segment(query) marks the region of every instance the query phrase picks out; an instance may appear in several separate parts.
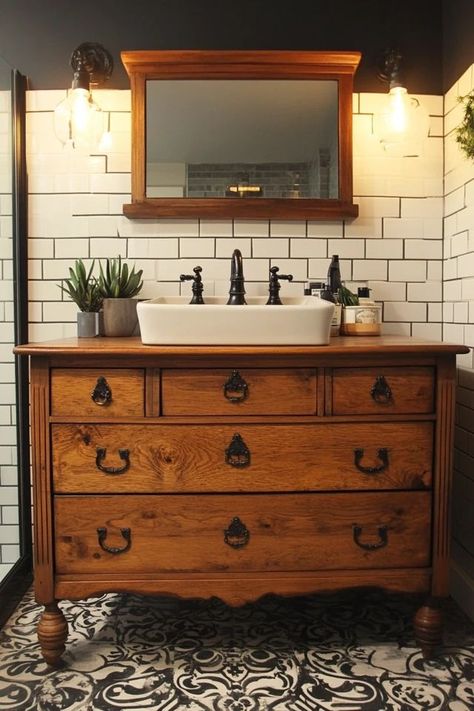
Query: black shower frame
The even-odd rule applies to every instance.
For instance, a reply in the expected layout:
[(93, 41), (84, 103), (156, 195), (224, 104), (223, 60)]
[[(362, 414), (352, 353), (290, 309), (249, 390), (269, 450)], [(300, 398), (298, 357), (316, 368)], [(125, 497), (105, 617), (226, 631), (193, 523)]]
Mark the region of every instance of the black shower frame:
[[(27, 78), (16, 70), (11, 71), (11, 96), (12, 180), (13, 263), (14, 311), (14, 333), (15, 345), (28, 343), (28, 211), (27, 202), (28, 196), (25, 135)], [(6, 577), (0, 582), (0, 627), (4, 623), (32, 582), (32, 530), (31, 505), (29, 427), (29, 368), (28, 357), (15, 355), (16, 420), (20, 542), (20, 557)]]

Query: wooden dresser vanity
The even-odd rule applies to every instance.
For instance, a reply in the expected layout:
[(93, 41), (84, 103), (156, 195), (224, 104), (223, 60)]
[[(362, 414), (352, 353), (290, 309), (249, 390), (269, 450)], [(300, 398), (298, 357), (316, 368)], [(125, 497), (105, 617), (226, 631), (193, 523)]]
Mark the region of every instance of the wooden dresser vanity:
[(462, 346), (393, 337), (343, 338), (320, 347), (175, 347), (143, 346), (139, 339), (76, 339), (20, 346), (15, 352), (31, 356), (31, 405), (35, 507), (35, 580), (37, 601), (46, 607), (37, 630), (45, 661), (56, 665), (64, 649), (68, 628), (57, 601), (78, 599), (111, 591), (202, 597), (217, 596), (235, 606), (269, 593), (296, 595), (361, 586), (376, 586), (387, 590), (426, 593), (426, 600), (415, 616), (415, 631), (425, 656), (441, 641), (442, 623), (439, 600), (448, 595), (449, 516), (456, 353), (468, 351)]

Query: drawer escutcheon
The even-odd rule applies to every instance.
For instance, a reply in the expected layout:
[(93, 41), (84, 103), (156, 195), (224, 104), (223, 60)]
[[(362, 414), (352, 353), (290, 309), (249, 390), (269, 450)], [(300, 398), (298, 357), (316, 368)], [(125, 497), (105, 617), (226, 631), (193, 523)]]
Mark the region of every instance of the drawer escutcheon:
[(227, 464), (237, 468), (243, 468), (249, 465), (251, 457), (250, 451), (239, 433), (235, 433), (232, 438), (231, 442), (225, 452), (225, 460)]
[(239, 517), (234, 517), (229, 526), (224, 532), (224, 542), (231, 547), (237, 549), (243, 548), (249, 541), (250, 533), (245, 524), (241, 521)]
[(110, 387), (106, 380), (104, 376), (100, 376), (97, 380), (96, 385), (91, 393), (91, 398), (97, 405), (101, 406), (108, 405), (112, 400), (112, 392)]
[(371, 396), (374, 401), (380, 404), (388, 404), (393, 402), (393, 395), (391, 389), (384, 376), (382, 375), (377, 377), (370, 391)]
[(231, 375), (227, 381), (225, 382), (223, 388), (224, 396), (230, 403), (236, 403), (244, 401), (249, 396), (249, 387), (247, 383), (237, 370), (233, 370)]

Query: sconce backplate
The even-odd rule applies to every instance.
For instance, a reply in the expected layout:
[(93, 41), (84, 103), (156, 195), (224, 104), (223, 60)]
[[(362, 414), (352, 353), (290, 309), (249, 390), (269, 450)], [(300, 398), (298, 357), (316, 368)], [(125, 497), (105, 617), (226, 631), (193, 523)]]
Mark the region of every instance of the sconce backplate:
[(98, 85), (103, 83), (110, 78), (114, 65), (112, 55), (101, 44), (93, 42), (85, 42), (78, 46), (71, 55), (70, 64), (75, 73), (85, 71), (89, 74), (89, 83), (93, 85)]

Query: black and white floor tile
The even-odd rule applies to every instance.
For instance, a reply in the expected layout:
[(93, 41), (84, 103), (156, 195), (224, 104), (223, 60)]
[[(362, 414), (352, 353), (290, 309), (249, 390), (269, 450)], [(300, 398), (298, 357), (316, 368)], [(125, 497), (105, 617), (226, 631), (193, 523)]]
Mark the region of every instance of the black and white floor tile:
[(414, 642), (411, 621), (417, 602), (411, 598), (366, 591), (288, 599), (269, 596), (252, 605), (234, 609), (215, 599), (208, 601), (142, 597), (122, 594), (110, 594), (84, 602), (60, 603), (71, 626), (63, 667), (52, 672), (42, 661), (36, 637), (36, 626), (41, 609), (29, 593), (0, 634), (0, 711), (208, 711), (474, 711), (474, 627), (453, 604), (448, 605), (444, 650), (433, 661), (424, 661)]

